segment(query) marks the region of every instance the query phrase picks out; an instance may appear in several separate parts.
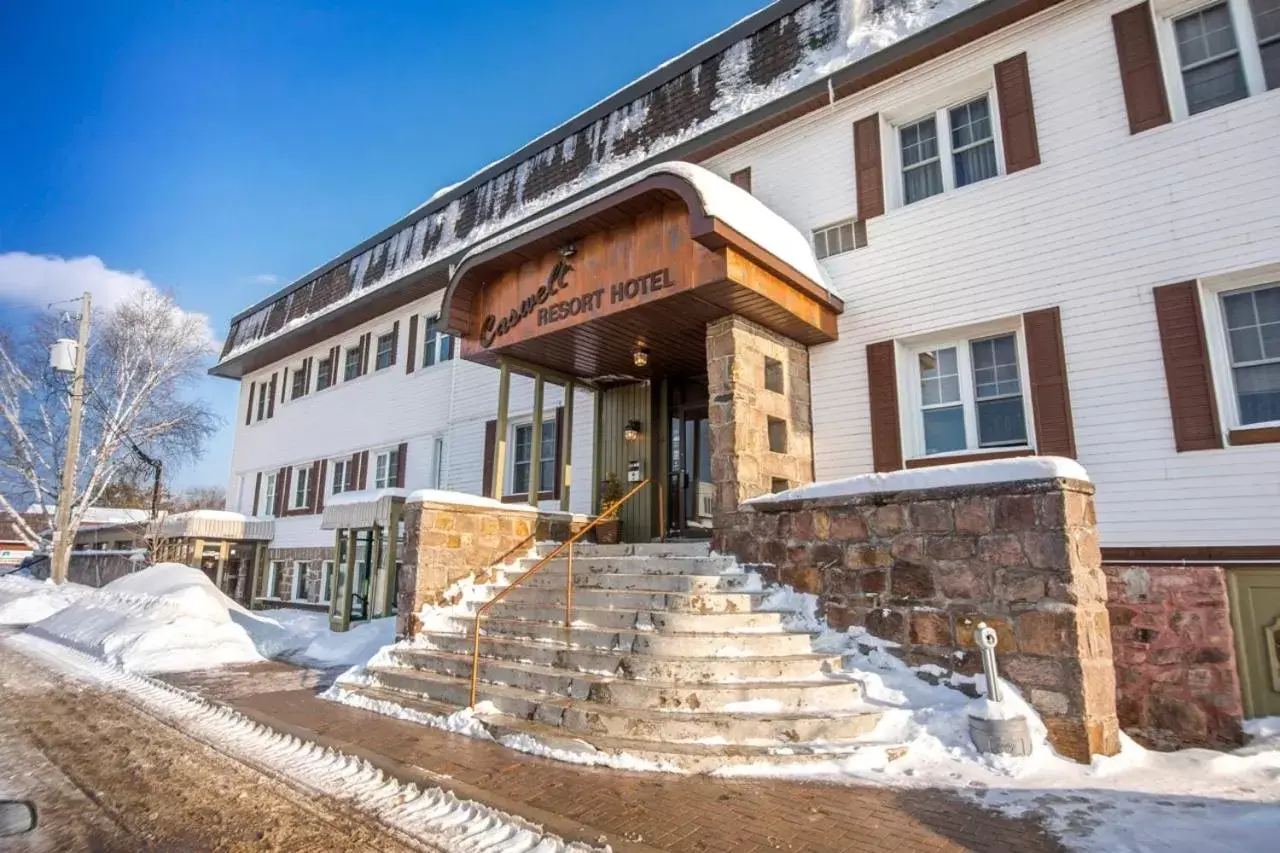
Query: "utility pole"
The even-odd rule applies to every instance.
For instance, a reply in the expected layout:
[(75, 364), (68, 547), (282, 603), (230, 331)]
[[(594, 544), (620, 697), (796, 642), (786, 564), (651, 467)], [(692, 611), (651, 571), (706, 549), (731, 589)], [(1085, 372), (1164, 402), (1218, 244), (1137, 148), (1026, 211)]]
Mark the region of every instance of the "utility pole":
[(80, 441), (85, 379), (85, 365), (90, 326), (91, 294), (85, 291), (82, 298), (78, 335), (70, 393), (69, 431), (58, 499), (54, 551), (50, 578), (59, 585), (67, 580), (70, 552), (74, 543), (74, 537), (68, 535), (72, 504), (75, 492), (76, 470)]

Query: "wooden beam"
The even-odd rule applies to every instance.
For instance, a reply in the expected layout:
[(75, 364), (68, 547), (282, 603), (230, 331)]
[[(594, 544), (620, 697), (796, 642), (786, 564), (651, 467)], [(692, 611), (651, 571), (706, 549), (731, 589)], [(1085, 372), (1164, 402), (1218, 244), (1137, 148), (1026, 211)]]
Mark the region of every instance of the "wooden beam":
[(572, 448), (574, 412), (575, 385), (572, 381), (565, 384), (563, 406), (561, 414), (562, 424), (562, 442), (560, 450), (561, 464), (561, 482), (560, 507), (562, 511), (568, 512), (570, 508), (570, 497), (572, 466)]
[(544, 382), (541, 372), (534, 374), (534, 380), (531, 447), (530, 452), (530, 465), (528, 499), (530, 505), (537, 506), (540, 487), (541, 449), (543, 426)]
[(508, 425), (508, 413), (511, 371), (508, 362), (504, 359), (500, 362), (499, 395), (494, 450), (492, 496), (499, 500), (503, 497)]

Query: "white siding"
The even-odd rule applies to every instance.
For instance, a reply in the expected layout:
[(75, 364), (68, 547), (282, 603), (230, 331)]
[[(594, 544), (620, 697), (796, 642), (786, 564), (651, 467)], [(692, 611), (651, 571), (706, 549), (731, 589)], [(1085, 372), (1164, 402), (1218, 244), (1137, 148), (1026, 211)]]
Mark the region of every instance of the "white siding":
[[(1060, 305), (1079, 458), (1097, 482), (1099, 520), (1105, 546), (1275, 544), (1280, 505), (1280, 444), (1179, 454), (1175, 452), (1152, 291), (1153, 286), (1280, 261), (1280, 166), (1273, 149), (1280, 132), (1280, 91), (1269, 92), (1140, 134), (1129, 135), (1110, 17), (1133, 1), (1068, 3), (718, 156), (708, 165), (722, 176), (749, 165), (757, 197), (805, 230), (855, 213), (851, 126), (854, 119), (926, 98), (955, 80), (981, 74), (1003, 58), (1028, 53), (1042, 165), (896, 209), (868, 222), (868, 248), (824, 261), (835, 288), (846, 301), (837, 342), (812, 349), (816, 466), (820, 480), (871, 471), (865, 345)], [(886, 168), (886, 186), (898, 179)]]

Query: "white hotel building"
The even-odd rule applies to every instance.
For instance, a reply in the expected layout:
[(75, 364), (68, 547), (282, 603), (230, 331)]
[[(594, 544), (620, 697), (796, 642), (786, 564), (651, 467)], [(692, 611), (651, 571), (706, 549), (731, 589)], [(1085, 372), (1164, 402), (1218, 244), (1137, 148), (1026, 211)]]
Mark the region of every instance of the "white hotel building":
[[(437, 488), (527, 501), (532, 480), (544, 506), (595, 512), (601, 479), (635, 470), (663, 487), (623, 520), (626, 538), (707, 534), (716, 491), (702, 328), (736, 312), (808, 354), (787, 377), (807, 386), (780, 429), (793, 431), (792, 468), (770, 470), (757, 491), (875, 471), (1030, 453), (1076, 457), (1093, 478), (1103, 555), (1120, 596), (1134, 566), (1156, 587), (1190, 567), (1213, 567), (1196, 616), (1204, 645), (1220, 644), (1242, 674), (1239, 685), (1180, 685), (1176, 700), (1208, 709), (1242, 701), (1245, 714), (1280, 714), (1280, 605), (1280, 92), (1280, 0), (809, 0), (780, 0), (635, 82), (235, 317), (214, 374), (242, 383), (227, 509), (275, 519), (264, 565), (256, 567), (253, 600), (329, 601), (336, 529), (353, 529), (361, 506), (385, 528), (395, 515), (335, 496), (350, 490), (384, 502), (397, 489)], [(673, 259), (629, 268), (630, 255), (662, 254), (661, 238), (608, 236), (673, 205), (689, 207), (689, 231), (702, 246), (753, 262), (735, 294), (685, 295), (690, 268)], [(564, 316), (507, 314), (499, 287), (546, 279), (557, 246), (587, 284), (566, 284)], [(615, 269), (668, 274), (672, 288), (610, 305)], [(373, 571), (357, 583), (352, 618), (390, 611), (395, 581)], [(1112, 613), (1117, 662), (1134, 639)], [(508, 411), (499, 417), (500, 361), (511, 378)], [(509, 329), (481, 319), (496, 304)]]

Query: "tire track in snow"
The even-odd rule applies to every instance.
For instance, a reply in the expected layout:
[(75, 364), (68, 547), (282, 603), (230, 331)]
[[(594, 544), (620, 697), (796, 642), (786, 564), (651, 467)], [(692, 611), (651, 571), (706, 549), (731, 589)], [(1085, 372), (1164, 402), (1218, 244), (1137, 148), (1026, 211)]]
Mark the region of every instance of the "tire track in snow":
[(6, 638), (4, 642), (57, 671), (95, 682), (126, 695), (139, 707), (188, 736), (283, 783), (320, 793), (383, 825), (416, 846), (430, 845), (460, 853), (589, 853), (609, 850), (566, 841), (530, 822), (476, 802), (464, 800), (443, 789), (402, 783), (364, 760), (278, 731), (253, 721), (238, 712), (155, 679), (116, 668), (79, 651), (28, 634)]

